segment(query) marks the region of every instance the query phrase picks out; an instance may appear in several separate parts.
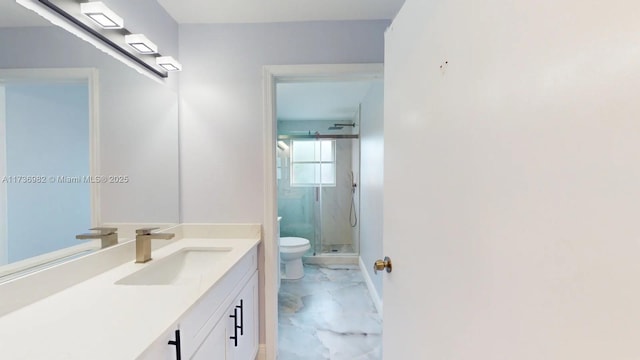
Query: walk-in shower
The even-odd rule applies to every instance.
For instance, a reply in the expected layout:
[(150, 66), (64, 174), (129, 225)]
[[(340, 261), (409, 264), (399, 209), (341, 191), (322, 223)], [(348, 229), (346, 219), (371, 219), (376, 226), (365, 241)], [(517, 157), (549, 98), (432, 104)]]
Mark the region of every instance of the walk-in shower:
[(358, 196), (357, 175), (359, 171), (359, 134), (331, 134), (309, 131), (304, 134), (279, 134), (278, 139), (277, 169), (278, 183), (278, 211), (282, 218), (280, 227), (281, 237), (300, 237), (308, 239), (312, 245), (307, 256), (357, 255), (359, 251), (358, 206)]
[(308, 239), (311, 246), (305, 262), (357, 264), (360, 251), (360, 209), (361, 137), (363, 104), (377, 80), (368, 79), (340, 80), (319, 79), (315, 81), (285, 81), (276, 85), (277, 144), (277, 185), (278, 215), (282, 218), (280, 224), (280, 237), (298, 237)]

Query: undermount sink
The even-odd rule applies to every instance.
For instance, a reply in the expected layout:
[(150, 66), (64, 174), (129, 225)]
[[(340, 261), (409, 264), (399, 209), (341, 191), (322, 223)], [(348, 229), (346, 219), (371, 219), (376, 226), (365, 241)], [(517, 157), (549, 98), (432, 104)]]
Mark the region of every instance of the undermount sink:
[(115, 284), (120, 285), (166, 285), (186, 283), (199, 280), (202, 275), (215, 269), (221, 260), (230, 253), (231, 248), (184, 248), (157, 261), (153, 261), (140, 270), (117, 281)]

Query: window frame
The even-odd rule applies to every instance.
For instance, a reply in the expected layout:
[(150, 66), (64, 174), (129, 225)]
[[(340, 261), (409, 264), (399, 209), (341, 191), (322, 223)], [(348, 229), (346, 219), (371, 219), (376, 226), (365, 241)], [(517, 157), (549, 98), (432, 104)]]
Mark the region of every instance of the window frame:
[[(290, 169), (290, 187), (335, 187), (337, 178), (336, 145), (336, 139), (306, 139), (304, 140), (291, 140), (290, 149), (290, 157), (289, 161)], [(307, 142), (320, 143), (320, 155), (318, 156), (318, 160), (310, 161), (294, 161), (295, 145), (296, 142)], [(309, 164), (316, 165), (320, 168), (319, 182), (307, 183), (299, 183), (295, 181), (296, 177), (294, 175), (294, 168), (296, 164)], [(332, 181), (331, 183), (322, 183), (322, 164), (333, 164)], [(322, 142), (325, 141), (330, 142), (332, 151), (332, 160), (330, 161), (322, 160)]]

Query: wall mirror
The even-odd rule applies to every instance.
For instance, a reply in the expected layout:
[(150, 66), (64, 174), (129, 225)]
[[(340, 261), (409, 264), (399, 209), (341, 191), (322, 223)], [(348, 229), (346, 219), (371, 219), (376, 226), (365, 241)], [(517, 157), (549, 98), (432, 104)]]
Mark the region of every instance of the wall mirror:
[(175, 223), (179, 222), (178, 179), (178, 99), (175, 81), (156, 81), (125, 65), (97, 48), (47, 21), (11, 0), (0, 0), (0, 282), (42, 267), (99, 250), (99, 242), (77, 241), (74, 235), (87, 232), (91, 227), (123, 223)]

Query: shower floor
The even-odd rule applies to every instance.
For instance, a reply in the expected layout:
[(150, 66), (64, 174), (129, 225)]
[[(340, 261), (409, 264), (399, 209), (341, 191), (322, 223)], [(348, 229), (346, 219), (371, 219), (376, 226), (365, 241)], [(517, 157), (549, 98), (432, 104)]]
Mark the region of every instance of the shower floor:
[(353, 245), (347, 244), (340, 244), (336, 245), (324, 245), (322, 248), (322, 253), (325, 254), (333, 254), (331, 253), (340, 254), (354, 254), (355, 252)]

